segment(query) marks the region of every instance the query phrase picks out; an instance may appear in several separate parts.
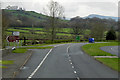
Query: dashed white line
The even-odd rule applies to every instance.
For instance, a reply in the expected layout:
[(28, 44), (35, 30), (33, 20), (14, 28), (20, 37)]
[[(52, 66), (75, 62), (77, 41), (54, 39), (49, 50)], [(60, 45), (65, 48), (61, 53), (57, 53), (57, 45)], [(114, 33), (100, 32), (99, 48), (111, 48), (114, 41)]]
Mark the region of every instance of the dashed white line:
[(75, 74), (78, 72), (74, 71)]
[(31, 74), (28, 78), (30, 78), (28, 80), (33, 77), (33, 76), (41, 66), (45, 60), (52, 50), (51, 48), (50, 50), (46, 55), (38, 66)]
[(71, 58), (69, 55), (69, 60)]
[(71, 67), (74, 68), (74, 66)]
[[(73, 64), (70, 58), (71, 58), (69, 54), (68, 54), (68, 56), (71, 66)], [(70, 46), (68, 46), (67, 49), (67, 53), (70, 53), (69, 52), (69, 50)], [(77, 76), (77, 80), (80, 80), (79, 76), (78, 78)], [(74, 71), (74, 75), (75, 74), (78, 72)], [(76, 67), (72, 66), (72, 69)], [(81, 54), (83, 54), (82, 51)]]

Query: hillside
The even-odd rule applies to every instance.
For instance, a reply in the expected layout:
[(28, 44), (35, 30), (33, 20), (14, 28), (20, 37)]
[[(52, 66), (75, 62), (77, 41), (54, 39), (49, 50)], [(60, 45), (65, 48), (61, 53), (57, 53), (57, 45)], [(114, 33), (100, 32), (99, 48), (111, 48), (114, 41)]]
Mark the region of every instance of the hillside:
[(13, 10), (4, 10), (14, 16), (15, 17), (22, 16), (26, 17), (25, 16), (30, 18), (43, 21), (47, 19), (49, 17), (47, 16), (33, 11), (27, 11)]
[[(10, 27), (32, 27), (30, 26), (34, 25), (34, 27), (44, 27), (44, 25), (48, 23), (48, 20), (49, 16), (44, 15), (40, 13), (34, 12), (36, 11), (31, 11), (17, 10), (7, 10), (6, 9), (2, 10), (6, 13), (7, 13), (7, 17), (10, 18)], [(63, 23), (69, 22), (68, 21), (68, 20), (58, 19)]]

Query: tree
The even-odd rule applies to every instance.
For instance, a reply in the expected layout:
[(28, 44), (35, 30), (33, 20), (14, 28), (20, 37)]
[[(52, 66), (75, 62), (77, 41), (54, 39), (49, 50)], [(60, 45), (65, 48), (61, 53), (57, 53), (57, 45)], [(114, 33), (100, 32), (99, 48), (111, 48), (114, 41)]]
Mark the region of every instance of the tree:
[(53, 42), (56, 36), (56, 32), (58, 24), (59, 24), (59, 20), (63, 17), (64, 9), (63, 8), (59, 3), (52, 0), (51, 0), (47, 6), (48, 7), (44, 10), (47, 11), (45, 13), (48, 17), (49, 15), (48, 22), (47, 21), (48, 25), (46, 25), (50, 27), (48, 28), (47, 26), (47, 31), (49, 29), (48, 33), (49, 31), (50, 33), (52, 43)]
[(114, 29), (112, 28), (107, 32), (106, 39), (107, 40), (115, 40), (116, 38), (116, 34)]
[(6, 42), (5, 41), (7, 36), (6, 33), (7, 32), (5, 32), (9, 25), (10, 21), (10, 14), (5, 12), (6, 11), (2, 10), (2, 44), (3, 42), (2, 46), (4, 49), (5, 45)]
[(72, 29), (71, 31), (75, 37), (76, 37), (81, 34), (83, 34), (84, 30), (84, 24), (83, 19), (82, 19), (78, 16), (76, 17), (71, 19), (70, 21), (70, 25)]
[(95, 23), (91, 23), (92, 28), (91, 29), (91, 37), (95, 38), (97, 40), (102, 40), (104, 36), (104, 33), (106, 29), (105, 30), (105, 25), (106, 24), (97, 22)]

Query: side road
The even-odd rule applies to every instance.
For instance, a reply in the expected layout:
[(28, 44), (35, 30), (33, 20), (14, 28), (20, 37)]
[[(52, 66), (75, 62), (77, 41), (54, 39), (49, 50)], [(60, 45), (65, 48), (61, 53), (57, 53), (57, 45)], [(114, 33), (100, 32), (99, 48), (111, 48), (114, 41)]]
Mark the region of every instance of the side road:
[(15, 62), (13, 64), (5, 65), (3, 65), (7, 67), (8, 68), (3, 68), (2, 71), (2, 78), (13, 78), (17, 71), (18, 73), (19, 69), (27, 59), (31, 56), (33, 52), (30, 50), (25, 53), (12, 53), (2, 58), (2, 60), (9, 61), (7, 60), (11, 60)]

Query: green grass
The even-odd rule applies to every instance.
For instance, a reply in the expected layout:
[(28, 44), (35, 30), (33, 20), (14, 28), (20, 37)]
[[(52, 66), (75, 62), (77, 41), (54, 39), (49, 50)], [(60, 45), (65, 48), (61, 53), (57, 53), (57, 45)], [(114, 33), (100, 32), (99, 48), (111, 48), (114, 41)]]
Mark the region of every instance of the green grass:
[(5, 66), (4, 66), (0, 66), (0, 68), (9, 68)]
[(68, 36), (71, 36), (71, 34), (59, 33), (55, 34), (58, 35)]
[(26, 53), (28, 49), (49, 49), (54, 47), (52, 46), (48, 46), (46, 47), (30, 47), (18, 48), (17, 49), (12, 51), (14, 53)]
[[(43, 28), (33, 28), (35, 30), (43, 30)], [(24, 29), (31, 30), (32, 28), (21, 28)]]
[(12, 53), (26, 53), (27, 51), (27, 49), (23, 48), (17, 48), (17, 49), (12, 51)]
[(24, 30), (16, 29), (6, 29), (9, 31), (13, 31), (24, 32), (30, 32), (28, 30)]
[(62, 31), (60, 32), (68, 32), (68, 33), (73, 29), (69, 28), (62, 28)]
[(109, 43), (95, 43), (87, 44), (83, 46), (82, 47), (83, 51), (84, 51), (90, 55), (93, 56), (115, 56), (111, 54), (102, 50), (100, 50), (100, 47), (107, 46), (118, 46), (118, 42), (111, 42)]
[(2, 62), (0, 59), (0, 64), (14, 64), (14, 61), (12, 60), (8, 60), (10, 61), (6, 60), (2, 60)]
[(14, 64), (14, 61), (12, 60), (0, 60), (0, 64), (1, 64), (3, 65), (1, 66), (0, 67), (1, 68), (7, 68), (9, 67), (3, 66), (4, 65)]
[(34, 32), (40, 34), (44, 34), (46, 32)]
[(120, 60), (120, 58), (96, 58), (97, 60), (110, 67), (111, 68), (120, 72), (120, 69), (118, 68)]

